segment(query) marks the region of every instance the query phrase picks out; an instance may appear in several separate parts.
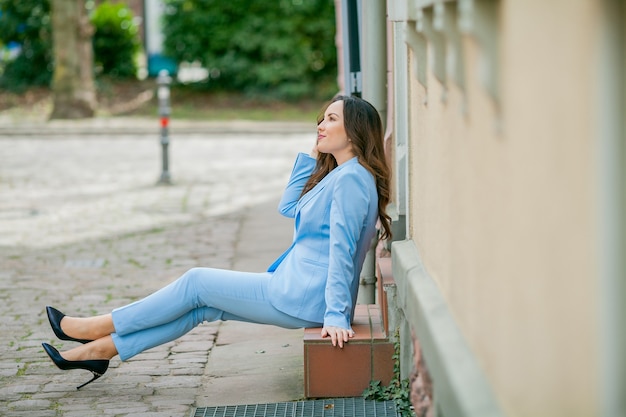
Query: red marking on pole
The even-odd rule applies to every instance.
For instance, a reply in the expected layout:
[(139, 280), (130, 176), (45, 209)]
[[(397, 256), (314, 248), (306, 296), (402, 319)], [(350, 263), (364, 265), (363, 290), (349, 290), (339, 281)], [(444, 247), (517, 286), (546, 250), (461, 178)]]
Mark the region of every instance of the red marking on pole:
[(161, 127), (164, 128), (168, 127), (169, 122), (169, 118), (167, 117), (161, 117), (160, 121), (161, 123)]

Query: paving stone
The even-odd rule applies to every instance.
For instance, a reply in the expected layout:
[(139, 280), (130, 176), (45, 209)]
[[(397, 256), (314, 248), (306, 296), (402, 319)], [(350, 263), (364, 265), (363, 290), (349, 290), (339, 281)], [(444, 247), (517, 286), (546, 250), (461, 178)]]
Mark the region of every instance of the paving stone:
[(153, 405), (153, 407), (158, 413), (164, 413), (170, 416), (178, 416), (185, 417), (189, 415), (193, 404), (182, 404), (176, 405), (176, 400), (172, 401), (172, 399), (164, 399), (166, 400), (156, 402), (158, 403)]
[(7, 368), (5, 369), (0, 369), (0, 377), (7, 377), (14, 376), (17, 374), (17, 370), (13, 369), (9, 369)]
[(140, 366), (134, 366), (132, 370), (127, 370), (127, 372), (131, 372), (135, 375), (140, 376), (144, 375), (145, 376), (165, 376), (169, 375), (171, 371), (169, 366), (166, 365), (161, 362), (158, 366), (154, 366), (152, 367), (148, 365)]
[(180, 364), (203, 364), (207, 362), (207, 358), (205, 353), (205, 356), (198, 356), (203, 353), (188, 352), (183, 354), (172, 354), (170, 357), (170, 365), (173, 366)]
[(63, 390), (65, 391), (51, 391), (49, 392), (45, 391), (41, 391), (32, 395), (30, 399), (37, 400), (49, 400), (53, 402), (56, 402), (62, 398), (67, 394), (67, 390)]
[[(33, 410), (25, 410), (27, 411), (19, 410), (15, 410), (11, 409), (9, 415), (12, 417), (33, 417), (34, 413)], [(38, 409), (40, 410), (36, 410), (36, 417), (57, 417), (57, 413), (56, 410), (44, 410)]]
[(29, 410), (33, 411), (38, 410), (44, 410), (50, 407), (52, 401), (44, 400), (35, 400), (25, 399), (27, 400), (16, 401), (9, 404), (9, 408), (16, 411)]
[(31, 394), (38, 391), (40, 388), (35, 385), (11, 385), (1, 388), (0, 389), (0, 397), (7, 396), (13, 394)]
[(156, 396), (149, 399), (148, 400), (157, 410), (162, 411), (166, 409), (171, 409), (188, 410), (188, 407), (193, 405), (196, 399), (192, 398), (167, 395), (159, 395), (161, 396)]
[(200, 352), (206, 352), (212, 348), (212, 341), (197, 341), (199, 342), (191, 341), (187, 342), (179, 343), (171, 349), (171, 352), (179, 355), (184, 353), (188, 353), (190, 352), (194, 354)]
[(74, 410), (82, 412), (86, 415), (86, 410), (94, 409), (94, 403), (100, 400), (96, 397), (88, 396), (70, 396), (68, 395), (58, 400), (58, 407), (65, 412), (70, 410)]
[(173, 376), (187, 375), (194, 376), (201, 376), (203, 375), (205, 371), (205, 367), (199, 367), (185, 366), (177, 369), (172, 369), (171, 374)]
[(180, 376), (168, 378), (161, 378), (160, 380), (149, 383), (146, 384), (146, 387), (152, 388), (163, 391), (183, 388), (190, 387), (195, 387), (200, 386), (203, 378), (196, 376), (184, 375), (186, 376)]
[(113, 404), (106, 407), (100, 407), (105, 415), (134, 415), (139, 412), (145, 412), (149, 411), (149, 407), (144, 405), (139, 405), (135, 404), (124, 406), (124, 404)]
[[(90, 408), (86, 410), (73, 410), (75, 409), (67, 410), (60, 410), (60, 413), (61, 411), (63, 417), (85, 417), (88, 415), (94, 415), (92, 408)], [(90, 414), (85, 413), (89, 409), (90, 413)]]
[(44, 393), (67, 393), (69, 388), (67, 383), (48, 383), (43, 386), (43, 388), (38, 389), (39, 392)]

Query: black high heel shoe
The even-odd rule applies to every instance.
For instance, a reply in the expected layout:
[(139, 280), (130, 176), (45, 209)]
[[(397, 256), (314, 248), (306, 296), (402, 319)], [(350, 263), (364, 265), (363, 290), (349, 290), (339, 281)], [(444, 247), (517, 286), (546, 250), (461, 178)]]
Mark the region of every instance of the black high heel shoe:
[(73, 341), (85, 344), (86, 343), (91, 342), (91, 340), (77, 339), (69, 336), (65, 334), (61, 328), (60, 324), (65, 314), (52, 307), (48, 306), (47, 305), (46, 310), (49, 321), (53, 331), (59, 340), (64, 340)]
[(109, 365), (109, 360), (95, 360), (73, 361), (68, 361), (61, 356), (57, 349), (46, 343), (41, 343), (44, 349), (50, 358), (57, 367), (62, 370), (81, 369), (90, 371), (93, 375), (93, 378), (87, 382), (77, 387), (78, 390), (99, 378), (105, 373)]

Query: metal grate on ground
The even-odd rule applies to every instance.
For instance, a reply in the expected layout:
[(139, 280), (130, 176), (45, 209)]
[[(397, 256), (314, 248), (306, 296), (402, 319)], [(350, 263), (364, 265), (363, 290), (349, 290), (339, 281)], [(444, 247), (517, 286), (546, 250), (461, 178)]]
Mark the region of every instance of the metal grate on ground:
[(394, 401), (374, 401), (356, 397), (354, 398), (340, 398), (304, 401), (224, 406), (199, 407), (192, 411), (191, 417), (398, 417)]

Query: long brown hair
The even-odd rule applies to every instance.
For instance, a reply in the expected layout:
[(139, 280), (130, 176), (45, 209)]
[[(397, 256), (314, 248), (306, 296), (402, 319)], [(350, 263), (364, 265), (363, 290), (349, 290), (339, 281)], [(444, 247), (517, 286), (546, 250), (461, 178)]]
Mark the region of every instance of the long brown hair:
[[(390, 199), (390, 172), (384, 153), (384, 135), (383, 126), (378, 112), (370, 103), (357, 97), (347, 96), (336, 96), (329, 104), (343, 100), (344, 126), (346, 133), (352, 144), (352, 149), (360, 164), (374, 176), (378, 195), (378, 215), (382, 231), (380, 239), (391, 239), (391, 217), (385, 212)], [(337, 166), (336, 160), (331, 153), (320, 153), (317, 158), (316, 166), (311, 176), (305, 185), (302, 194), (309, 191)], [(323, 112), (318, 118), (318, 124), (323, 122)]]

